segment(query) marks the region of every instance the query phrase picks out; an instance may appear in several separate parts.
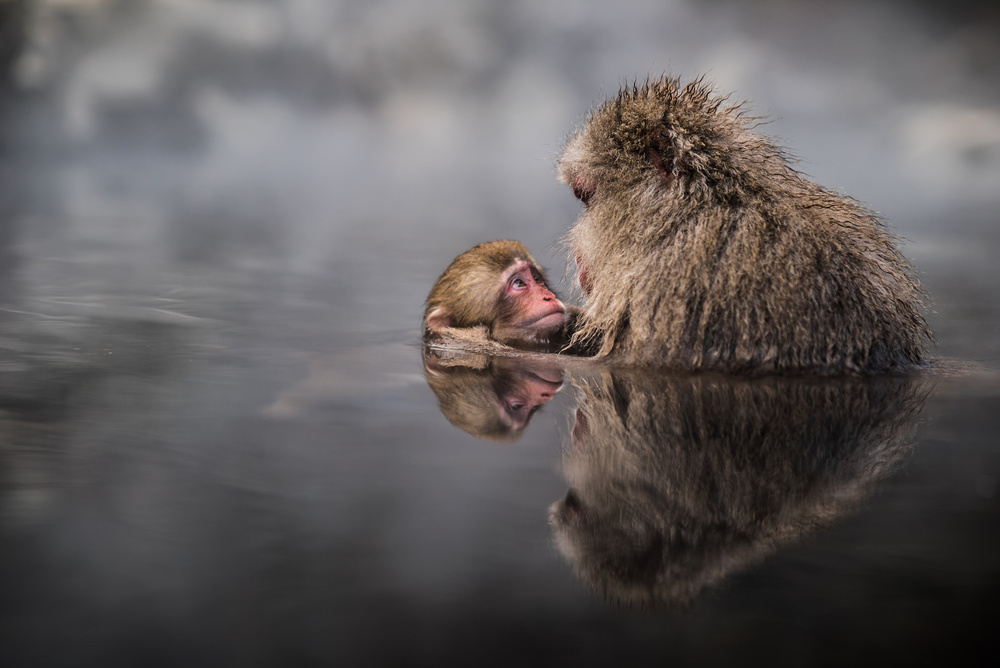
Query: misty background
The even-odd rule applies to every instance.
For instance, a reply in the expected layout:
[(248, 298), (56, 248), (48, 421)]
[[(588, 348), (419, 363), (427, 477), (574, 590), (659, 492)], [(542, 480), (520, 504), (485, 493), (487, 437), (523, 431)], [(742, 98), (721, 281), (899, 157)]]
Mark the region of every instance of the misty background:
[(363, 338), (379, 332), (418, 337), (422, 299), (450, 258), (480, 240), (519, 238), (558, 276), (566, 265), (557, 243), (579, 211), (572, 194), (555, 180), (554, 163), (564, 140), (591, 106), (633, 80), (670, 72), (687, 80), (701, 75), (772, 121), (762, 128), (800, 158), (797, 167), (822, 185), (862, 200), (886, 219), (930, 289), (982, 290), (994, 280), (1000, 177), (1000, 11), (994, 3), (725, 1), (522, 2), (271, 0), (6, 0), (0, 4), (4, 74), (0, 146), (3, 276), (26, 289), (41, 278), (40, 256), (117, 266), (122, 281), (148, 279), (167, 269), (190, 276), (228, 269), (322, 277), (340, 330)]
[(941, 378), (924, 412), (914, 452), (864, 509), (713, 590), (690, 610), (655, 618), (610, 607), (580, 584), (552, 546), (546, 508), (567, 493), (559, 447), (570, 431), (574, 392), (569, 386), (538, 414), (517, 444), (484, 443), (448, 423), (423, 375), (418, 343), (423, 299), (453, 256), (488, 238), (520, 239), (556, 278), (566, 266), (559, 243), (581, 206), (554, 176), (561, 144), (592, 106), (632, 81), (669, 72), (687, 81), (700, 75), (771, 121), (762, 128), (800, 158), (797, 167), (825, 187), (853, 196), (884, 216), (930, 294), (937, 354), (998, 367), (1000, 352), (1000, 5), (995, 2), (854, 2), (620, 0), (616, 2), (243, 0), (0, 0), (0, 663), (6, 665), (425, 665), (522, 663), (525, 655), (582, 665), (648, 662), (742, 664), (766, 656), (768, 666), (929, 659), (928, 647), (953, 660), (955, 646), (995, 647), (1000, 515), (997, 383), (982, 377)]

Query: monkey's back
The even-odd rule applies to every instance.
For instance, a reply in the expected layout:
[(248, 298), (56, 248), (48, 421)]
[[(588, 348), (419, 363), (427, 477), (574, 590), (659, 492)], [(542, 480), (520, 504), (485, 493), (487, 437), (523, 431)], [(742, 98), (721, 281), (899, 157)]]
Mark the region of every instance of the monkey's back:
[[(651, 308), (634, 307), (613, 356), (631, 363), (659, 363), (674, 367), (717, 369), (739, 372), (879, 373), (912, 370), (924, 363), (923, 347), (930, 335), (920, 312), (920, 290), (907, 265), (877, 219), (852, 202), (805, 182), (799, 197), (774, 206), (753, 205), (731, 210), (728, 216), (711, 216), (694, 224), (711, 229), (689, 231), (660, 258), (659, 286), (651, 291), (665, 299), (651, 301)], [(710, 258), (706, 254), (701, 236), (712, 237)], [(683, 257), (701, 257), (693, 268)]]

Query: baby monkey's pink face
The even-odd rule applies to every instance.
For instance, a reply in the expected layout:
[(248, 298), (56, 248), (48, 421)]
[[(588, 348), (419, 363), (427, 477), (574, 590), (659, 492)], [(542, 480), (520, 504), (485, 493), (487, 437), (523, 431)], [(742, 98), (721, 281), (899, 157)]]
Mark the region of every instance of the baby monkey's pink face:
[(530, 262), (519, 258), (501, 274), (503, 297), (510, 317), (494, 335), (500, 339), (535, 340), (548, 338), (562, 327), (566, 306), (547, 288), (540, 270)]
[(569, 330), (576, 312), (566, 307), (546, 284), (545, 275), (523, 244), (512, 240), (495, 240), (477, 245), (456, 257), (434, 285), (425, 306), (425, 337), (429, 340), (440, 338), (462, 339), (467, 344), (489, 345), (490, 341), (524, 349), (555, 351), (563, 349), (570, 335)]

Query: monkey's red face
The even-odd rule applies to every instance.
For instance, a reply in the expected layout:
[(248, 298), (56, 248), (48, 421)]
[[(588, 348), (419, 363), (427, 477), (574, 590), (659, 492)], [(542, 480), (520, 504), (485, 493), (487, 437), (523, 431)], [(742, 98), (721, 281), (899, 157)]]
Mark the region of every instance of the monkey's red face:
[(527, 261), (519, 259), (503, 273), (503, 298), (511, 314), (506, 323), (512, 330), (521, 330), (521, 334), (517, 337), (514, 332), (503, 332), (502, 335), (523, 338), (528, 335), (538, 338), (547, 338), (558, 330), (562, 325), (565, 312), (565, 307), (546, 286), (539, 269)]

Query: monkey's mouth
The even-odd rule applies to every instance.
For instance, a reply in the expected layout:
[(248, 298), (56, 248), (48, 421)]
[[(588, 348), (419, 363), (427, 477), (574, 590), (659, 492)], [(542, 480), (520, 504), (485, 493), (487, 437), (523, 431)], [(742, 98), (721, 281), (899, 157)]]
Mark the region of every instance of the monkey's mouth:
[(564, 311), (561, 309), (540, 317), (526, 324), (526, 326), (534, 328), (551, 327), (558, 327), (562, 323), (564, 316)]

